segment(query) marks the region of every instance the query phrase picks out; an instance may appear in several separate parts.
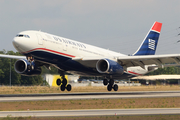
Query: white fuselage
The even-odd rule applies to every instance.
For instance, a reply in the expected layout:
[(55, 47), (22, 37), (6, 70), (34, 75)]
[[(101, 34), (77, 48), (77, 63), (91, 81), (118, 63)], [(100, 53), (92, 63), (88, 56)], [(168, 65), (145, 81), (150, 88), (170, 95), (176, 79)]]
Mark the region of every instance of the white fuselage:
[[(48, 52), (50, 54), (52, 53), (60, 56), (74, 59), (79, 58), (87, 58), (85, 57), (92, 58), (90, 57), (94, 58), (96, 57), (98, 58), (102, 58), (107, 57), (112, 60), (117, 61), (116, 58), (122, 56), (128, 56), (123, 54), (115, 52), (110, 50), (104, 49), (90, 45), (76, 41), (69, 39), (61, 37), (47, 33), (39, 31), (23, 31), (25, 32), (21, 32), (18, 34), (19, 36), (14, 38), (13, 44), (16, 49), (21, 53), (25, 55), (27, 54), (31, 54), (31, 52), (37, 51), (39, 50)], [(145, 69), (144, 69), (140, 67), (130, 67), (126, 68), (124, 72), (128, 74), (137, 76), (138, 75), (146, 74), (148, 71), (146, 65)], [(38, 58), (38, 54), (34, 55)], [(86, 66), (90, 66), (92, 65), (88, 65)], [(53, 63), (48, 63), (51, 64)]]

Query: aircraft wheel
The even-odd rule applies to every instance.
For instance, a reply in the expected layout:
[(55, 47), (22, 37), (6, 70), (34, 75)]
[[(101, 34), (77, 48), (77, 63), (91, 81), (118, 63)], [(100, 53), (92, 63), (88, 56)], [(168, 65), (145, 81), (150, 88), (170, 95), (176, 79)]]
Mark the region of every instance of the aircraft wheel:
[(67, 79), (65, 78), (64, 77), (62, 83), (65, 87), (67, 83)]
[(68, 84), (66, 88), (68, 90), (66, 91), (71, 91), (72, 88), (70, 84)]
[(61, 85), (60, 87), (61, 91), (65, 91), (65, 85)]
[(108, 84), (108, 80), (106, 79), (105, 80), (104, 78), (103, 83), (105, 86)]
[(59, 79), (58, 80), (57, 78), (56, 83), (58, 86), (61, 84), (61, 80)]
[(116, 83), (113, 88), (115, 92), (116, 91), (118, 90), (118, 85)]
[(114, 79), (110, 79), (109, 84), (112, 85), (114, 84)]
[(110, 84), (107, 86), (107, 90), (110, 91), (112, 90), (112, 86)]

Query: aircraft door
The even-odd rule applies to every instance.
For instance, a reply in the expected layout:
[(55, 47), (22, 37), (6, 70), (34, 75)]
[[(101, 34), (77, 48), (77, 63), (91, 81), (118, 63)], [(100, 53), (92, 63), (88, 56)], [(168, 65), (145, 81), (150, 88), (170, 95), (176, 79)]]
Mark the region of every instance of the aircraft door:
[(37, 34), (38, 42), (39, 45), (43, 45), (43, 39), (41, 35), (39, 34)]

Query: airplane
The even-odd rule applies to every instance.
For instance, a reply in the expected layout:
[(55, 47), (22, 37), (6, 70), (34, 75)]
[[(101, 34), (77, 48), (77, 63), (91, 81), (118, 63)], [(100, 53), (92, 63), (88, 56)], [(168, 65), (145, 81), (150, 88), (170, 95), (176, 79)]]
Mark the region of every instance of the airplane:
[(0, 56), (1, 57), (16, 59), (18, 60), (15, 63), (15, 71), (20, 74), (28, 76), (37, 75), (41, 75), (41, 66), (45, 66), (48, 70), (52, 66), (56, 67), (62, 79), (63, 80), (57, 79), (56, 84), (60, 86), (61, 91), (68, 90), (66, 91), (71, 91), (72, 88), (70, 84), (68, 84), (65, 77), (65, 73), (77, 74), (83, 76), (95, 76), (103, 78), (103, 83), (106, 87), (107, 84), (107, 90), (110, 91), (113, 89), (116, 91), (118, 90), (118, 85), (114, 83), (114, 79), (129, 79), (137, 76), (142, 75), (160, 68), (176, 65), (180, 65), (180, 54), (175, 54), (155, 55), (156, 50), (160, 34), (162, 23), (158, 22), (154, 22), (153, 26), (150, 29), (140, 46), (135, 53), (131, 55), (127, 55), (116, 52), (87, 44), (66, 38), (50, 34), (45, 32), (39, 31), (30, 30), (21, 32), (16, 35), (13, 40), (13, 45), (17, 51), (25, 56), (1, 55)]

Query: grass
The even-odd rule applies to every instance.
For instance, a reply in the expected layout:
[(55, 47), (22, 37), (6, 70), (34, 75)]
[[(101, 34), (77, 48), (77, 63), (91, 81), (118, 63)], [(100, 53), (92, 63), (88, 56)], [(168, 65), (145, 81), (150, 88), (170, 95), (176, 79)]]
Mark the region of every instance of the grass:
[(63, 100), (37, 101), (31, 101), (11, 102), (0, 102), (0, 111), (22, 111), (33, 110), (63, 110), (82, 109), (124, 109), (143, 108), (180, 108), (180, 97), (175, 97), (171, 98), (167, 97), (168, 98), (136, 98), (130, 99), (132, 98), (126, 99), (96, 99), (76, 100)]
[[(79, 87), (72, 87), (72, 91), (69, 92), (67, 91), (62, 92), (58, 87), (54, 87), (40, 86), (8, 86), (1, 86), (0, 89), (0, 94), (24, 94), (41, 93), (65, 93), (82, 92), (107, 92), (107, 88), (106, 86), (96, 87), (91, 86)], [(130, 86), (124, 87), (119, 87), (118, 91), (116, 92), (135, 91), (173, 91), (180, 90), (180, 86), (176, 85), (168, 85), (166, 86), (134, 86), (128, 87)], [(114, 92), (113, 89), (112, 92)]]
[(28, 117), (14, 117), (8, 116), (5, 118), (0, 118), (0, 120), (93, 120), (91, 119), (96, 120), (178, 120), (180, 119), (180, 115), (149, 115), (145, 116), (147, 115), (142, 116), (136, 115), (138, 116), (121, 116), (116, 115), (112, 116), (101, 116), (85, 117), (50, 117), (40, 118), (30, 117), (32, 116)]

